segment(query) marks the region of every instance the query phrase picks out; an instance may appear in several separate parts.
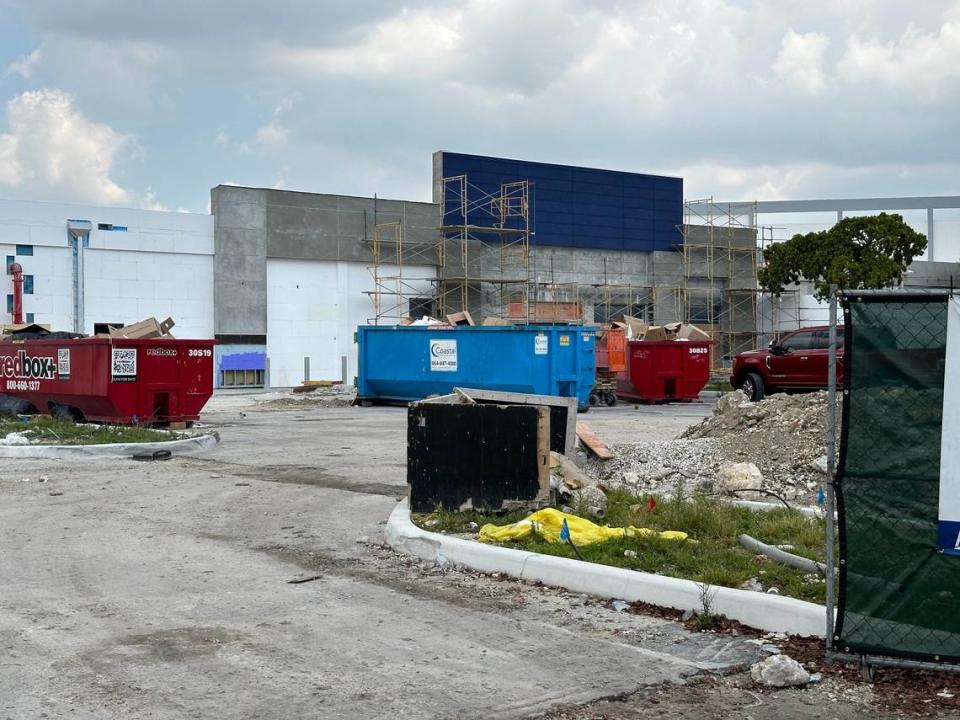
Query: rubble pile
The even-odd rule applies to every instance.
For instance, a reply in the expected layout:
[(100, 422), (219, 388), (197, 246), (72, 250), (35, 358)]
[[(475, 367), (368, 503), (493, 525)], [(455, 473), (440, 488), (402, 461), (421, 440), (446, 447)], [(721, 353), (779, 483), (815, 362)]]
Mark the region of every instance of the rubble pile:
[(736, 492), (741, 499), (772, 499), (767, 495), (742, 491), (760, 488), (786, 498), (812, 504), (825, 474), (825, 433), (827, 392), (791, 395), (778, 394), (756, 403), (750, 402), (739, 390), (721, 396), (712, 415), (686, 430), (678, 439), (665, 442), (625, 444), (614, 446), (615, 459), (598, 469), (606, 483), (639, 492), (668, 492), (681, 480), (687, 488), (720, 493)]

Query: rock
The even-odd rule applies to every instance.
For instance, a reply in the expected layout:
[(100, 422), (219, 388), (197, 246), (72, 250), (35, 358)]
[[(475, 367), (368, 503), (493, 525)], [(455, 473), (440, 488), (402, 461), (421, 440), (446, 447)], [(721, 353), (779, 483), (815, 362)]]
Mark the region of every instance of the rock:
[(761, 582), (756, 578), (751, 578), (746, 581), (740, 585), (740, 589), (758, 592), (763, 592), (763, 588)]
[(823, 455), (810, 463), (809, 466), (813, 471), (823, 474), (827, 474), (827, 456)]
[(731, 392), (723, 394), (717, 401), (714, 411), (714, 415), (725, 415), (729, 414), (733, 411), (750, 405), (750, 399), (740, 390), (738, 389)]
[(479, 528), (479, 525), (475, 522), (472, 521), (468, 523), (468, 528), (472, 530), (475, 530)]
[(434, 519), (429, 519), (424, 522), (424, 526), (429, 528), (430, 527), (434, 527), (438, 524), (438, 520)]
[(780, 593), (779, 589), (776, 587), (771, 587), (766, 591), (768, 595), (769, 594), (775, 595), (779, 595)]
[(778, 655), (782, 653), (781, 649), (775, 645), (769, 644), (765, 644), (761, 646), (761, 649), (769, 654), (774, 655)]
[(367, 544), (370, 542), (370, 538), (366, 535), (362, 535), (362, 536), (357, 537), (355, 541), (358, 544)]
[(787, 655), (780, 654), (771, 656), (751, 666), (751, 676), (755, 683), (778, 688), (805, 685), (810, 682), (810, 674), (796, 661)]
[(622, 612), (629, 608), (629, 604), (622, 600), (611, 600), (610, 607), (617, 612)]
[(575, 491), (572, 495), (573, 504), (595, 517), (602, 518), (605, 513), (607, 506), (607, 497), (597, 486), (588, 486)]
[(717, 477), (716, 490), (726, 492), (749, 489), (755, 489), (763, 487), (764, 478), (760, 470), (755, 464), (748, 462), (739, 463), (723, 462), (720, 467)]
[(628, 549), (624, 551), (624, 556), (628, 558), (636, 558), (638, 553), (634, 550)]
[(695, 613), (692, 609), (688, 609), (684, 611), (681, 617), (681, 622), (687, 622), (693, 618)]

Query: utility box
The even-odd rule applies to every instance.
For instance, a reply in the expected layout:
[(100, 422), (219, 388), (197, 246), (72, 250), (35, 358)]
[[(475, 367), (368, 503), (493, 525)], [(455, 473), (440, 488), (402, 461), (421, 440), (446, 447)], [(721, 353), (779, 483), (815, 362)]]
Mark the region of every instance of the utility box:
[(359, 370), (357, 380), (358, 400), (406, 402), (449, 393), (456, 387), (461, 387), (577, 398), (579, 407), (585, 407), (595, 379), (595, 327), (527, 325), (523, 326), (434, 327), (424, 326), (360, 326), (356, 334)]
[(164, 424), (172, 422), (194, 422), (213, 393), (213, 340), (188, 340), (169, 338), (135, 339), (93, 337), (73, 339), (0, 340), (0, 394), (26, 401), (35, 412), (65, 414), (75, 419), (122, 424)]
[(700, 392), (710, 379), (710, 349), (713, 341), (684, 341), (678, 340), (656, 341), (632, 341), (627, 341), (625, 371), (618, 377), (616, 394), (620, 398), (632, 401), (649, 402), (690, 401), (698, 399)]

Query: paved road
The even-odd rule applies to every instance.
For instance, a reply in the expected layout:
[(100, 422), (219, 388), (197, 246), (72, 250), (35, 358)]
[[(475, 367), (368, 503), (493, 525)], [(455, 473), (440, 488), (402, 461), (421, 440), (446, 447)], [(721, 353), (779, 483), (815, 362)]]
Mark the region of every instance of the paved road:
[[(405, 488), (405, 411), (391, 408), (254, 408), (243, 398), (216, 399), (205, 419), (222, 433), (222, 446), (203, 457), (158, 463), (7, 461), (0, 475), (0, 718), (470, 718), (523, 717), (561, 703), (579, 703), (742, 663), (752, 658), (754, 647), (711, 635), (690, 635), (668, 621), (620, 613), (579, 596), (463, 573), (419, 566), (379, 546), (383, 522)], [(612, 429), (617, 413), (639, 431), (645, 422), (661, 426), (671, 411), (660, 409), (648, 416), (615, 411), (605, 416)], [(319, 578), (298, 585), (287, 581), (315, 576)]]

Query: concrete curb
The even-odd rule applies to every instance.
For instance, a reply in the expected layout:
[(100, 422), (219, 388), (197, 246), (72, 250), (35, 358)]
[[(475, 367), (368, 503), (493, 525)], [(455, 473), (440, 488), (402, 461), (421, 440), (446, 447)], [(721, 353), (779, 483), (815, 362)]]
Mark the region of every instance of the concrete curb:
[[(677, 609), (698, 611), (701, 606), (700, 587), (692, 581), (489, 545), (422, 530), (411, 521), (408, 501), (403, 499), (392, 512), (385, 529), (386, 542), (397, 551), (442, 565), (448, 562), (482, 572), (500, 572), (525, 581), (536, 582), (601, 597), (644, 602)], [(775, 632), (824, 637), (827, 613), (823, 606), (787, 597), (714, 586), (713, 611), (758, 629)]]
[(195, 454), (211, 450), (219, 444), (219, 434), (213, 433), (179, 440), (143, 443), (113, 443), (109, 444), (60, 446), (50, 445), (0, 445), (0, 458), (79, 459), (114, 459), (129, 458), (136, 454), (166, 450), (175, 455)]

